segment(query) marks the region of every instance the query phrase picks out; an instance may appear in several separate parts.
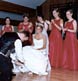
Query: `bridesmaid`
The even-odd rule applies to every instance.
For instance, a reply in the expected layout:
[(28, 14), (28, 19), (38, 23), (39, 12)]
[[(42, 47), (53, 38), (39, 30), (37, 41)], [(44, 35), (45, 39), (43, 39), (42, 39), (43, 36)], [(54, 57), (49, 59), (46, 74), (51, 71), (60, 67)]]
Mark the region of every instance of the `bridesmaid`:
[(22, 30), (26, 31), (29, 31), (31, 34), (33, 31), (33, 26), (31, 22), (29, 22), (28, 14), (27, 16), (26, 13), (23, 17), (23, 22), (21, 22), (18, 26), (18, 31), (24, 31)]
[(30, 21), (29, 23), (29, 18), (27, 14), (24, 14), (23, 18), (23, 22), (22, 22), (18, 25), (18, 29), (19, 33), (21, 31), (28, 31), (30, 33), (29, 44), (28, 45), (32, 43), (32, 35), (33, 29), (33, 25)]
[(50, 51), (49, 49), (49, 55), (51, 66), (55, 68), (60, 68), (62, 65), (62, 47), (63, 49), (62, 44), (63, 40), (62, 39), (61, 31), (63, 27), (63, 21), (59, 16), (59, 10), (58, 9), (54, 9), (52, 13), (53, 13), (54, 19), (51, 20), (51, 25), (50, 29), (52, 29), (49, 37), (49, 44), (50, 42), (49, 47)]
[(63, 68), (71, 70), (78, 70), (78, 53), (77, 49), (78, 51), (78, 46), (76, 36), (77, 24), (76, 20), (72, 17), (73, 15), (73, 11), (72, 10), (68, 10), (66, 13), (66, 16), (68, 20), (65, 24), (64, 32), (65, 30), (66, 32), (66, 36), (64, 42), (64, 48), (63, 61)]
[(6, 17), (5, 20), (5, 24), (2, 28), (1, 32), (2, 36), (5, 32), (14, 32), (14, 27), (10, 24), (11, 20), (10, 17)]

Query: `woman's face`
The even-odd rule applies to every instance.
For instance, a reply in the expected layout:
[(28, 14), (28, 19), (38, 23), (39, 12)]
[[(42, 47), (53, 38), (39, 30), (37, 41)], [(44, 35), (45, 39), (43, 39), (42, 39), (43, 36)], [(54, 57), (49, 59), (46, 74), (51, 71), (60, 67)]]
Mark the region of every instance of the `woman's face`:
[(38, 15), (37, 19), (39, 22), (42, 21), (42, 17), (39, 17)]
[(54, 18), (57, 18), (59, 15), (59, 13), (54, 10), (53, 13)]
[(38, 34), (42, 32), (42, 28), (40, 27), (36, 27), (36, 33)]
[(67, 19), (70, 19), (72, 16), (72, 14), (68, 11), (67, 10), (66, 15)]
[(10, 24), (10, 19), (8, 17), (5, 21), (6, 24)]
[(28, 17), (24, 17), (24, 22), (28, 22), (29, 18), (28, 20)]

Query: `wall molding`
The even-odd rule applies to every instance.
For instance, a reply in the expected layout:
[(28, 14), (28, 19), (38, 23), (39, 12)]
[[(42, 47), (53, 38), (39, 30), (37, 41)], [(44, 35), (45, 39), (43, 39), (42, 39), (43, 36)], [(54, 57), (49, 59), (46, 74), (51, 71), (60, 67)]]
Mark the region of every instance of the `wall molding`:
[(2, 11), (14, 13), (21, 14), (28, 13), (30, 17), (32, 17), (36, 15), (36, 10), (34, 9), (22, 6), (12, 3), (0, 0), (0, 11)]

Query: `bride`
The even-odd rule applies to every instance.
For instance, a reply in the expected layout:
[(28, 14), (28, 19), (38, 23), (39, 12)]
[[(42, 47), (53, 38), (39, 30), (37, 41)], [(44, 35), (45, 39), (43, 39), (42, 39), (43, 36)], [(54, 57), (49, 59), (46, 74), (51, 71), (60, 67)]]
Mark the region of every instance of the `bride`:
[(46, 35), (45, 37), (42, 33), (43, 29), (43, 27), (38, 25), (37, 27), (36, 25), (36, 32), (33, 36), (33, 45), (31, 46), (25, 46), (23, 49), (23, 55), (25, 63), (24, 63), (27, 69), (32, 73), (38, 74), (41, 75), (47, 75), (48, 73), (49, 70), (50, 72), (50, 64), (48, 59), (47, 48), (46, 50), (47, 46), (47, 42)]

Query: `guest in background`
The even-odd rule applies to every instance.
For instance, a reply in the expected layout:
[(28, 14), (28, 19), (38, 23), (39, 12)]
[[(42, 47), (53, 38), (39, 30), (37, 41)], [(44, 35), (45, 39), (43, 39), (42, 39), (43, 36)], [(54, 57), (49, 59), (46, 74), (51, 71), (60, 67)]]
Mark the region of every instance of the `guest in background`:
[(38, 14), (37, 19), (36, 25), (41, 24), (43, 25), (43, 32), (41, 32), (47, 36), (48, 35), (47, 32), (48, 28), (49, 30), (49, 26), (50, 22), (48, 20), (44, 20), (44, 19), (43, 15), (39, 15)]
[(5, 24), (2, 28), (1, 33), (2, 36), (5, 32), (14, 32), (14, 28), (12, 24), (11, 26), (11, 21), (10, 17), (6, 17), (5, 20)]
[(73, 15), (73, 11), (71, 10), (67, 10), (66, 15), (66, 16), (68, 20), (65, 24), (64, 32), (65, 31), (66, 32), (66, 36), (64, 42), (64, 48), (63, 59), (62, 63), (63, 61), (63, 68), (71, 70), (78, 70), (78, 43), (76, 38), (77, 24), (76, 20), (72, 17)]
[(54, 9), (52, 13), (54, 17), (55, 18), (51, 20), (51, 27), (50, 25), (51, 32), (49, 38), (49, 55), (51, 66), (55, 68), (60, 68), (62, 65), (62, 55), (63, 51), (62, 53), (63, 47), (63, 42), (62, 38), (61, 31), (63, 27), (63, 20), (60, 18), (59, 13), (60, 15), (58, 8)]
[(21, 22), (18, 26), (18, 30), (19, 32), (25, 30), (23, 31), (28, 31), (30, 34), (30, 43), (32, 43), (32, 35), (33, 29), (33, 25), (30, 21), (29, 23), (29, 19), (28, 14), (24, 14), (23, 17), (23, 22)]

